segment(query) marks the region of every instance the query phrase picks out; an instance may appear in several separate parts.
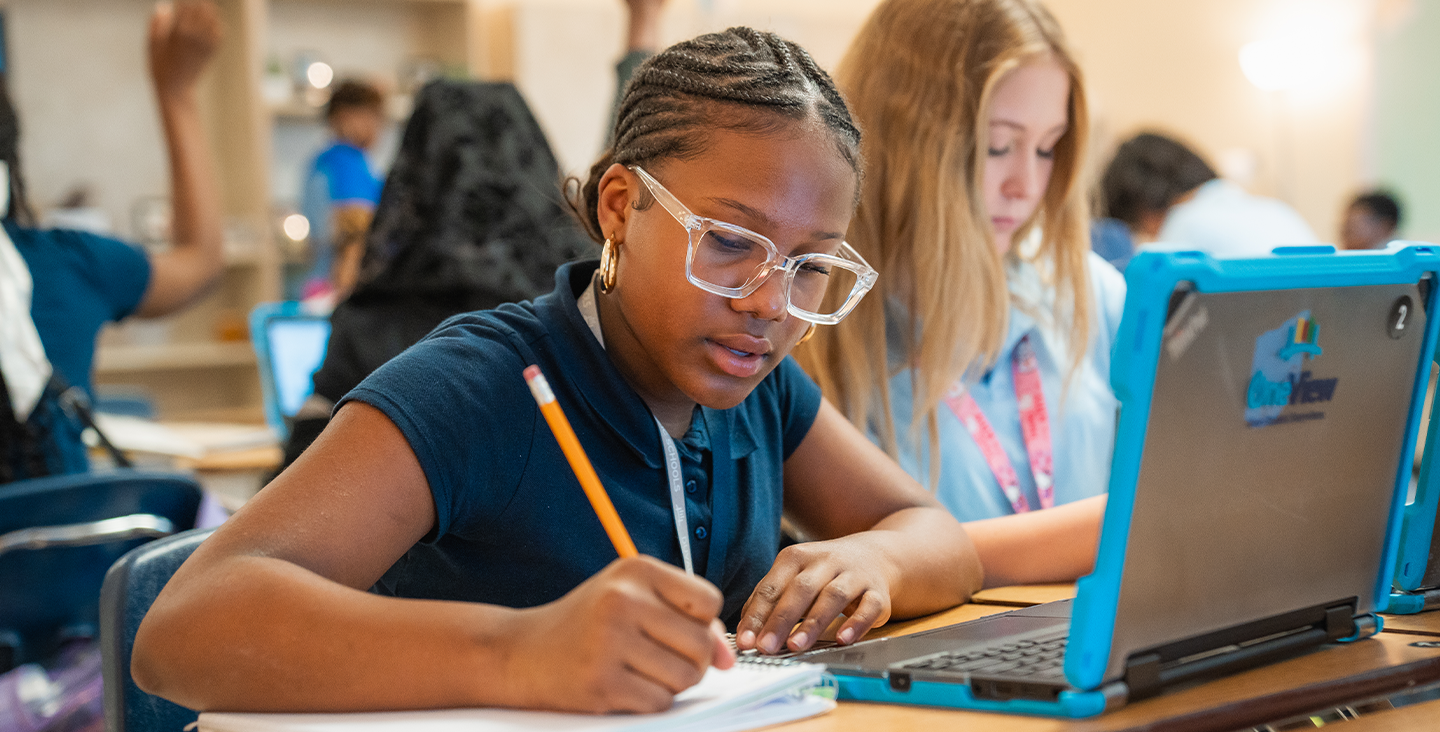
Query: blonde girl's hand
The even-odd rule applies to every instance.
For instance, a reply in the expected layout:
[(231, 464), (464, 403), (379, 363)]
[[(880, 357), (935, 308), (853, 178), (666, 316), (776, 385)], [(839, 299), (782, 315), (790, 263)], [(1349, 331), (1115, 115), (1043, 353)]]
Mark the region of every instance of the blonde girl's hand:
[(148, 55), (151, 74), (160, 98), (193, 91), (203, 70), (218, 49), (222, 35), (219, 10), (211, 0), (181, 0), (175, 3), (164, 3), (157, 6), (152, 15), (148, 35)]

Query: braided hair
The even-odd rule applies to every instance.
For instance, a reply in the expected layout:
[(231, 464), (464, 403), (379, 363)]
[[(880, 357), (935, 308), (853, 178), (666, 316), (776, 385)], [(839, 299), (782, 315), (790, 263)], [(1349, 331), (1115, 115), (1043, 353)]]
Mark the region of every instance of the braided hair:
[[(8, 211), (4, 212), (4, 218), (8, 218), (23, 226), (35, 226), (36, 219), (28, 201), (23, 180), (20, 175), (19, 146), (19, 127), (18, 116), (10, 99), (5, 75), (0, 71), (0, 160), (8, 164), (10, 193)], [(8, 181), (0, 181), (1, 185)]]
[(704, 151), (707, 130), (721, 129), (762, 134), (776, 132), (792, 121), (818, 120), (832, 135), (839, 153), (857, 174), (861, 174), (860, 131), (830, 76), (799, 46), (772, 33), (736, 26), (720, 33), (707, 34), (672, 46), (642, 63), (626, 87), (619, 105), (610, 146), (590, 170), (588, 179), (572, 197), (572, 204), (589, 234), (598, 242), (603, 239), (597, 213), (599, 181), (613, 164), (644, 166), (661, 159), (687, 159)]

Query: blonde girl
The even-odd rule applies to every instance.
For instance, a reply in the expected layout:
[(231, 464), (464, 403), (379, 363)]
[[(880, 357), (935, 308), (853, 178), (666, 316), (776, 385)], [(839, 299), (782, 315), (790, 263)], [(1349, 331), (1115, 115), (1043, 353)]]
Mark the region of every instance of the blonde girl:
[[(1087, 109), (1082, 75), (1053, 16), (1032, 0), (888, 0), (872, 14), (837, 71), (837, 80), (865, 134), (861, 149), (867, 165), (860, 203), (846, 238), (881, 274), (868, 298), (838, 327), (820, 330), (796, 355), (846, 416), (866, 430), (964, 522), (1079, 501), (1105, 492), (1117, 402), (1108, 385), (1109, 352), (1123, 304), (1125, 283), (1113, 268), (1089, 252), (1087, 199), (1080, 179), (1087, 135)], [(1071, 523), (1092, 541), (1103, 497), (1059, 510), (1051, 520)], [(1056, 547), (1077, 566), (1090, 562), (1090, 544), (1083, 542)]]

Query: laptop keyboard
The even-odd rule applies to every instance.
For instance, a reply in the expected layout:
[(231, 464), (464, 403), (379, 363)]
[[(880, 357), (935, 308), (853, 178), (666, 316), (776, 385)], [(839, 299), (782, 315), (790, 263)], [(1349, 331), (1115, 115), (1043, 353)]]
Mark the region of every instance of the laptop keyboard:
[(1068, 636), (1062, 635), (1058, 637), (1022, 640), (972, 651), (954, 651), (926, 657), (904, 664), (902, 668), (918, 671), (937, 671), (989, 675), (1003, 675), (1007, 677), (1058, 676), (1062, 674), (1063, 656)]

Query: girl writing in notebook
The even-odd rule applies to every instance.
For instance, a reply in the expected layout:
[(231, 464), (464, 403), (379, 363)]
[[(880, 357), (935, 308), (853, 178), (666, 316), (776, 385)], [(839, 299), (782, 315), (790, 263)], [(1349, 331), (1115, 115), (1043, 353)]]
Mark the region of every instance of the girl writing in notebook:
[[(888, 0), (875, 9), (836, 73), (865, 136), (866, 175), (847, 241), (881, 272), (876, 286), (850, 316), (797, 351), (797, 357), (851, 422), (872, 430), (878, 442), (964, 522), (1062, 505), (1035, 518), (1055, 527), (1054, 568), (1082, 573), (1093, 557), (1104, 493), (1107, 487), (1117, 402), (1109, 386), (1109, 353), (1123, 308), (1124, 282), (1114, 268), (1090, 252), (1086, 194), (1080, 180), (1088, 131), (1085, 90), (1081, 74), (1052, 15), (1034, 0)], [(987, 577), (1025, 569), (987, 561)], [(970, 527), (977, 538), (990, 525), (982, 521)]]
[[(199, 710), (357, 710), (488, 705), (594, 711), (654, 711), (731, 655), (714, 628), (718, 618), (735, 628), (740, 648), (806, 648), (841, 613), (838, 641), (852, 643), (877, 623), (952, 607), (980, 587), (986, 551), (934, 499), (844, 419), (786, 353), (818, 326), (841, 321), (873, 280), (873, 269), (843, 243), (860, 181), (859, 132), (829, 77), (798, 47), (771, 34), (740, 28), (675, 45), (643, 64), (626, 90), (610, 147), (580, 190), (585, 222), (603, 243), (600, 260), (562, 266), (553, 292), (528, 303), (458, 316), (369, 377), (339, 404), (335, 418), (309, 450), (201, 546), (165, 588), (137, 633), (132, 671), (141, 687)], [(643, 556), (620, 561), (533, 401), (521, 372), (532, 363), (543, 371)], [(818, 541), (779, 550), (781, 512)]]

